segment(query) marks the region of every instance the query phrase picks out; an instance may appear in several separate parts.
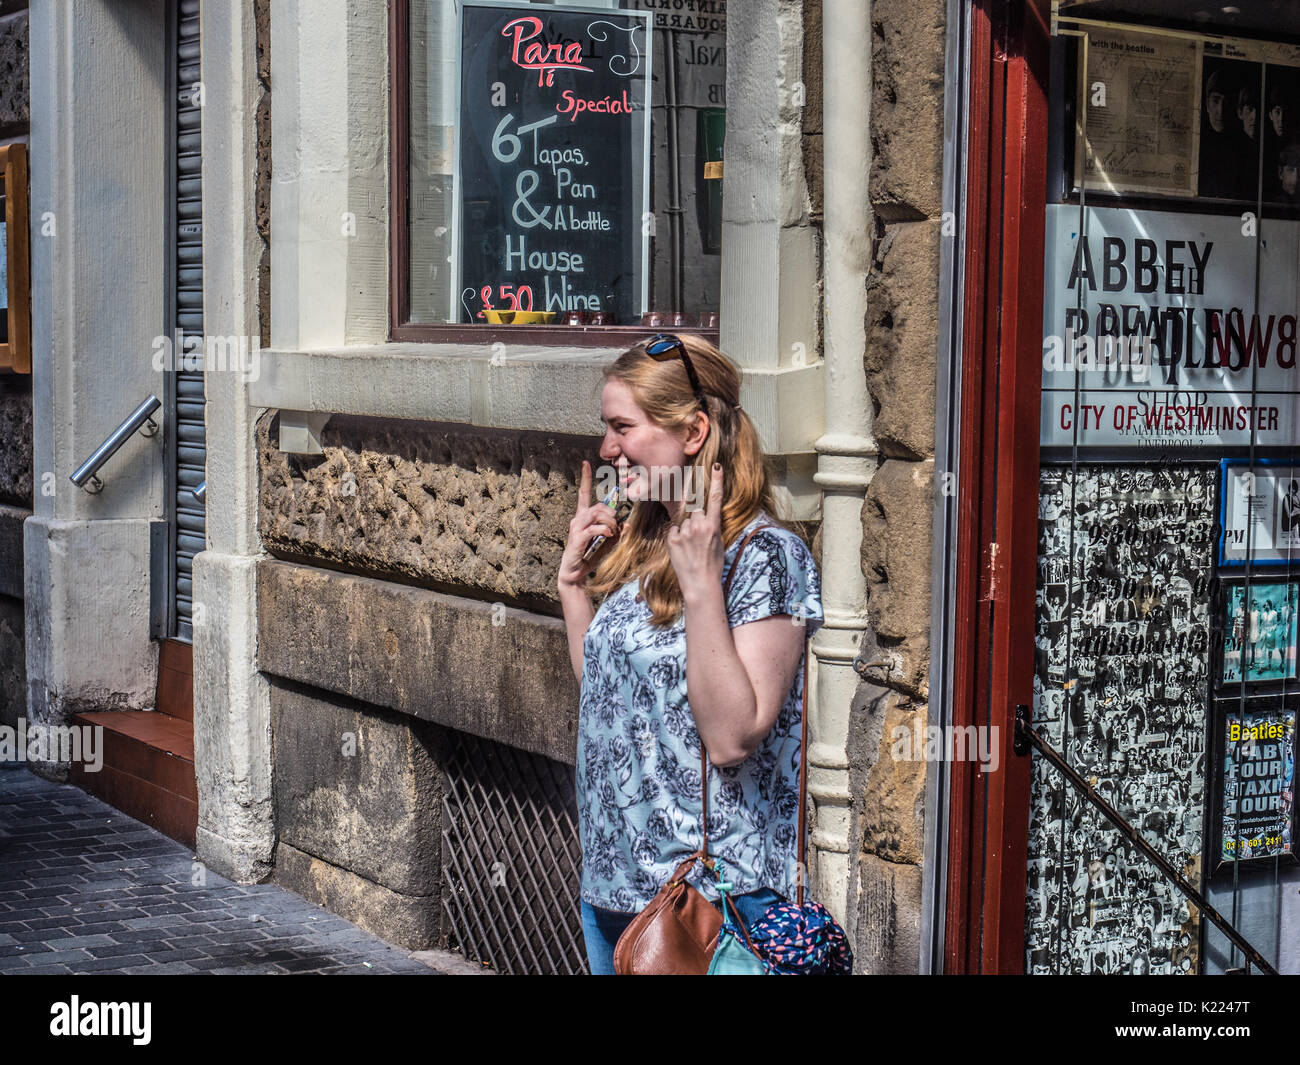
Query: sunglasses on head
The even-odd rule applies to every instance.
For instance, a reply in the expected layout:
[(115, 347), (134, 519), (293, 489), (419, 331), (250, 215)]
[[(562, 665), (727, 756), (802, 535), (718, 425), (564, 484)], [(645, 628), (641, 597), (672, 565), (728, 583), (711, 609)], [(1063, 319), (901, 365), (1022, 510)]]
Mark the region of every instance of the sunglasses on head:
[(701, 410), (707, 414), (708, 410), (702, 389), (694, 367), (688, 355), (684, 344), (679, 337), (669, 334), (658, 334), (647, 342), (645, 349), (647, 355), (656, 361), (661, 362), (680, 356), (684, 365), (692, 388)]

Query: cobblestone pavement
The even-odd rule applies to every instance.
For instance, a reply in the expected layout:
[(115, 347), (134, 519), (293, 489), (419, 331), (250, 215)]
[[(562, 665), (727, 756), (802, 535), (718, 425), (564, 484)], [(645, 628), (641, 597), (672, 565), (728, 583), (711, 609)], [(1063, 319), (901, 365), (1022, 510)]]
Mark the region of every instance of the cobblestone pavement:
[(151, 974), (436, 973), (428, 964), (274, 884), (239, 885), (199, 866), (189, 849), (71, 785), (47, 782), (22, 766), (0, 767), (0, 974), (139, 973)]

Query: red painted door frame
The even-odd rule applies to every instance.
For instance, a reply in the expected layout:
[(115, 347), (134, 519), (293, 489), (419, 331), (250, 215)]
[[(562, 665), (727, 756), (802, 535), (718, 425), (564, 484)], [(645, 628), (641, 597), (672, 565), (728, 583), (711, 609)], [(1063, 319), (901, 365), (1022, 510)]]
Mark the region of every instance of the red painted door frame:
[(955, 615), (953, 725), (995, 726), (1000, 756), (997, 770), (987, 774), (973, 761), (951, 763), (945, 951), (945, 972), (1019, 973), (1024, 971), (1024, 927), (1030, 760), (1012, 753), (1015, 706), (1032, 703), (1036, 576), (1050, 5), (1048, 0), (972, 0), (969, 61), (964, 308)]

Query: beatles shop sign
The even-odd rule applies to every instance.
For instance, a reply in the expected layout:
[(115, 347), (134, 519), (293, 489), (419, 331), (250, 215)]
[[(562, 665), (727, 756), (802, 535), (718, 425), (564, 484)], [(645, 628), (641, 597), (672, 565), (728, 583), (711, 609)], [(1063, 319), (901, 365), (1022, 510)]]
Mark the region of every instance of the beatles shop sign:
[(1041, 444), (1051, 447), (1159, 448), (1291, 445), (1300, 426), (1300, 399), (1297, 395), (1297, 315), (1300, 311), (1300, 222), (1232, 216), (1051, 205), (1047, 212)]

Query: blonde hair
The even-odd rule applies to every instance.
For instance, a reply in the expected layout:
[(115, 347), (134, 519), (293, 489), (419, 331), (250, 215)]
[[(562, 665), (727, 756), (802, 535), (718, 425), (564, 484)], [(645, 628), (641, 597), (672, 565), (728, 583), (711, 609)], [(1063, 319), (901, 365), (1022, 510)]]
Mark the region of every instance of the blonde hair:
[[(723, 467), (722, 541), (726, 547), (762, 509), (780, 527), (789, 528), (777, 511), (770, 460), (763, 453), (757, 432), (748, 415), (739, 406), (741, 376), (736, 366), (713, 345), (694, 334), (679, 335), (695, 369), (707, 405), (710, 429), (703, 445), (684, 471), (683, 484), (708, 487), (714, 461)], [(668, 512), (658, 499), (635, 502), (619, 539), (588, 582), (587, 590), (598, 602), (639, 575), (641, 594), (651, 611), (651, 624), (665, 627), (681, 616), (683, 597), (667, 549)], [(659, 362), (647, 355), (643, 343), (628, 350), (604, 370), (604, 379), (616, 378), (628, 387), (636, 403), (654, 424), (674, 432), (694, 425), (699, 406), (680, 356)]]

